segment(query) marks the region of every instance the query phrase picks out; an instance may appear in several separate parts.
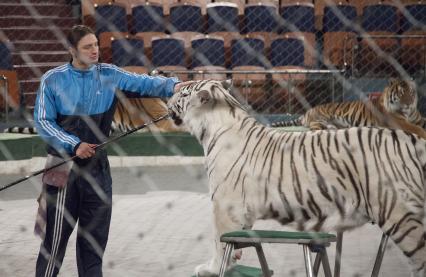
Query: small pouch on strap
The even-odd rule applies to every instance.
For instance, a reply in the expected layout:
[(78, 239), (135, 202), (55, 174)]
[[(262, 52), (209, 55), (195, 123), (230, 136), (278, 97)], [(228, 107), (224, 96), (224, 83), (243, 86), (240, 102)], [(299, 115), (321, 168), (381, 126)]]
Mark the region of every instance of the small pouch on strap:
[(41, 193), (37, 200), (38, 204), (38, 206), (35, 224), (34, 229), (34, 234), (38, 236), (43, 240), (44, 240), (46, 232), (47, 211), (46, 190), (46, 184), (43, 184)]
[[(61, 188), (65, 187), (68, 181), (69, 175), (73, 165), (73, 161), (68, 161), (70, 162), (65, 163), (62, 165), (52, 169), (44, 172), (42, 178), (42, 182), (45, 184)], [(45, 167), (46, 169), (64, 161), (64, 159), (60, 157), (57, 157), (52, 155), (48, 155), (47, 158)]]

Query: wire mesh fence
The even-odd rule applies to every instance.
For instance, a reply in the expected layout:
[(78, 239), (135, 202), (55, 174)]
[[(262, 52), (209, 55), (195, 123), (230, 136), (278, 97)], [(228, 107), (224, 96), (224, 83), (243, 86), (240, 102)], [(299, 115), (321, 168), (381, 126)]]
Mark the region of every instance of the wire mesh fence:
[[(9, 127), (12, 117), (13, 124), (33, 125), (33, 111), (41, 77), (49, 70), (69, 62), (70, 58), (66, 37), (73, 25), (82, 24), (90, 26), (99, 38), (100, 62), (111, 63), (129, 71), (141, 74), (173, 76), (183, 81), (209, 79), (232, 80), (235, 92), (252, 108), (252, 112), (267, 122), (271, 119), (282, 116), (302, 114), (312, 107), (327, 103), (364, 99), (382, 92), (392, 78), (412, 79), (416, 82), (419, 99), (418, 110), (426, 115), (426, 1), (412, 0), (369, 1), (365, 0), (266, 1), (244, 0), (226, 1), (130, 0), (4, 0), (0, 2), (0, 114), (3, 126)], [(156, 116), (168, 112), (164, 99), (120, 99), (113, 123), (122, 130), (137, 126)], [(200, 149), (194, 149), (189, 136), (172, 140), (168, 131), (183, 131), (169, 122), (158, 124), (158, 130), (167, 132), (154, 134), (152, 138), (138, 137), (154, 149), (156, 144), (168, 150), (168, 155), (180, 156), (203, 155)], [(192, 265), (193, 261), (203, 262), (203, 249), (198, 249), (185, 259), (175, 244), (175, 256), (182, 256), (170, 264), (162, 263), (159, 269), (149, 265), (148, 276), (165, 276), (172, 273), (183, 276), (179, 263)], [(146, 191), (161, 190), (162, 182), (174, 182), (173, 178), (152, 181), (152, 176), (142, 176), (147, 169), (135, 168), (136, 162), (118, 161), (125, 169), (114, 173), (125, 179), (130, 176), (147, 184)], [(16, 144), (0, 142), (1, 160), (11, 162), (20, 158)], [(122, 157), (142, 155), (162, 155), (162, 151), (141, 153), (123, 145), (112, 146), (113, 154)], [(187, 174), (182, 174), (194, 183), (207, 181), (200, 177), (202, 170), (189, 165), (169, 170), (184, 170)], [(130, 276), (141, 276), (117, 266), (116, 257), (108, 260), (108, 275), (115, 276), (124, 272)], [(138, 241), (161, 228), (155, 225), (141, 231), (131, 229)], [(300, 277), (304, 269), (295, 266), (289, 269), (282, 265), (276, 272)], [(350, 265), (351, 276), (367, 276), (373, 264), (369, 264), (363, 269)], [(197, 232), (188, 244), (199, 244), (204, 247), (209, 239)], [(15, 271), (13, 265), (0, 264), (0, 273), (9, 276)], [(31, 197), (40, 192), (40, 180), (33, 180)], [(30, 145), (30, 156), (40, 156), (40, 142), (36, 147)], [(140, 193), (138, 189), (119, 190), (123, 194)], [(182, 187), (191, 191), (207, 192), (206, 183), (203, 189)], [(406, 261), (393, 260), (384, 266), (399, 265)], [(185, 204), (172, 197), (170, 201), (188, 209)], [(353, 259), (364, 259), (361, 248)], [(72, 277), (73, 267), (69, 265), (64, 271)], [(26, 276), (30, 271), (23, 270), (15, 276)], [(150, 248), (156, 256), (162, 257), (160, 251)], [(396, 269), (391, 276), (406, 274)], [(13, 163), (11, 172), (18, 173), (17, 166)], [(158, 213), (172, 210), (168, 205)], [(44, 160), (38, 164), (33, 170), (41, 168)], [(280, 255), (278, 250), (270, 249), (276, 256)], [(203, 219), (205, 214), (198, 214), (197, 220)], [(204, 205), (206, 201), (198, 199), (198, 204)], [(28, 229), (19, 231), (26, 236)], [(144, 258), (142, 263), (150, 264)]]
[[(386, 80), (392, 77), (411, 77), (422, 82), (425, 70), (424, 4), (420, 1), (325, 1), (279, 1), (248, 2), (240, 1), (224, 2), (194, 1), (81, 1), (7, 1), (2, 4), (2, 29), (3, 53), (2, 69), (18, 73), (10, 79), (9, 98), (18, 103), (12, 107), (32, 108), (41, 75), (48, 70), (70, 60), (64, 38), (73, 24), (83, 23), (92, 27), (98, 35), (102, 61), (115, 64), (121, 67), (135, 67), (148, 73), (156, 69), (172, 71), (198, 70), (203, 72), (226, 71), (213, 77), (236, 79), (236, 84), (244, 84), (243, 94), (248, 98), (254, 97), (258, 111), (264, 113), (301, 113), (313, 105), (330, 100), (330, 91), (336, 92), (336, 88), (318, 89), (310, 79), (317, 79), (307, 71), (305, 76), (297, 75), (261, 74), (260, 70), (272, 70), (316, 69), (343, 70), (344, 74), (337, 71), (324, 78), (335, 79), (338, 73), (338, 83), (352, 79), (379, 79)], [(296, 82), (300, 89), (289, 93), (281, 87), (279, 79)], [(267, 100), (272, 95), (287, 103), (280, 107), (271, 107)], [(295, 105), (300, 107), (285, 108), (297, 92), (299, 99), (304, 98), (305, 108), (299, 100)], [(356, 89), (344, 92), (341, 84), (338, 94), (358, 98)], [(183, 81), (197, 76), (188, 72), (179, 75)], [(237, 73), (242, 70), (258, 72), (250, 75)], [(358, 92), (368, 94), (363, 86)], [(262, 88), (267, 92), (262, 95)]]

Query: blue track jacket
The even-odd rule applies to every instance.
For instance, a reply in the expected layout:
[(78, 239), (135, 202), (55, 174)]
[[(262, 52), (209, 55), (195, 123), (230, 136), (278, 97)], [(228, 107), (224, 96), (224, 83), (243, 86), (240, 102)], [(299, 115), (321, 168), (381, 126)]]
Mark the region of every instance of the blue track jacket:
[(57, 155), (64, 151), (69, 155), (74, 155), (78, 145), (82, 142), (98, 144), (103, 142), (108, 137), (117, 99), (116, 90), (119, 89), (138, 96), (157, 97), (169, 97), (173, 94), (174, 86), (178, 81), (176, 78), (154, 77), (127, 72), (114, 65), (101, 63), (93, 66), (86, 70), (78, 70), (68, 63), (48, 71), (42, 77), (36, 100), (34, 114), (35, 125), (39, 134), (48, 144), (48, 153)]

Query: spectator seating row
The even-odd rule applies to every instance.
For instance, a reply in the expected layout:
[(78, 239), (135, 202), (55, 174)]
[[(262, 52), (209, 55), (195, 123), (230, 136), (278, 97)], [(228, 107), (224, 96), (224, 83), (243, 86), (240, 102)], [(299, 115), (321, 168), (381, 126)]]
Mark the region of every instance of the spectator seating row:
[(118, 38), (111, 41), (111, 49), (102, 49), (102, 54), (104, 58), (107, 50), (111, 50), (111, 59), (106, 60), (120, 66), (145, 66), (154, 68), (168, 65), (192, 68), (196, 68), (200, 66), (216, 66), (224, 68), (232, 68), (243, 65), (257, 66), (265, 68), (269, 68), (277, 66), (293, 66), (314, 67), (316, 62), (316, 58), (311, 48), (312, 48), (301, 34), (296, 34), (290, 33), (288, 34), (274, 37), (270, 42), (270, 48), (265, 49), (265, 40), (260, 36), (241, 36), (230, 41), (230, 47), (226, 48), (224, 38), (219, 36), (201, 35), (196, 36), (189, 41), (190, 47), (187, 48), (183, 39), (169, 35), (164, 34), (158, 37), (154, 37), (151, 43), (151, 48), (144, 47), (144, 40), (136, 36), (132, 36), (125, 38)]
[(17, 74), (13, 69), (12, 57), (11, 52), (9, 48), (10, 42), (0, 40), (0, 93), (0, 110), (4, 110), (6, 101), (6, 86), (7, 88), (7, 99), (9, 107), (17, 108), (19, 105), (20, 96), (19, 95), (19, 88)]
[[(255, 74), (238, 74), (243, 71), (262, 71), (264, 68), (262, 59), (253, 52), (240, 50), (246, 48), (245, 44), (256, 52), (262, 51), (263, 43), (261, 39), (252, 38), (233, 43), (233, 48), (241, 54), (233, 57), (234, 73), (232, 77), (236, 86), (245, 99), (256, 108), (269, 103), (265, 92), (266, 74), (259, 73)], [(223, 41), (218, 38), (212, 39), (205, 37), (193, 41), (194, 53), (193, 69), (208, 71), (208, 74), (194, 74), (192, 79), (203, 79), (207, 78), (224, 79), (228, 77), (226, 74), (214, 72), (226, 69), (220, 65), (224, 63), (224, 55), (219, 49), (223, 49)], [(132, 72), (146, 73), (150, 71), (141, 57), (143, 50), (143, 40), (137, 39), (126, 39), (126, 41), (120, 40), (113, 41), (112, 46), (114, 63)], [(171, 38), (163, 38), (153, 41), (153, 49), (159, 49), (160, 53), (154, 56), (153, 63), (157, 64), (157, 70), (186, 70), (182, 56), (184, 49), (183, 41)], [(20, 98), (17, 74), (13, 69), (11, 54), (7, 43), (0, 43), (0, 55), (5, 58), (0, 60), (0, 76), (5, 76), (8, 81), (9, 103), (10, 107), (18, 108)], [(304, 48), (297, 39), (278, 39), (272, 42), (274, 50), (272, 54), (275, 58), (271, 61), (275, 70), (304, 68), (300, 66), (280, 66), (284, 64), (298, 64), (303, 65), (303, 52), (298, 55), (286, 55), (285, 51), (281, 51), (280, 47), (284, 47), (286, 43), (299, 50)], [(300, 85), (296, 88), (301, 91), (304, 79), (303, 74), (296, 75), (284, 74), (273, 74), (273, 80), (277, 87), (275, 99), (280, 99), (281, 102), (273, 101), (278, 110), (284, 100), (283, 91), (289, 95), (287, 87), (281, 88), (279, 84), (283, 80), (294, 79)], [(175, 74), (182, 80), (189, 80), (188, 73)], [(4, 98), (0, 92), (0, 107), (4, 110)], [(3, 92), (4, 82), (0, 77), (0, 91)], [(214, 65), (203, 66), (206, 62), (212, 60)]]
[[(174, 36), (181, 37), (186, 43), (186, 48), (190, 48), (190, 39), (202, 33), (223, 36), (225, 43), (225, 48), (229, 48), (231, 40), (237, 38), (242, 34), (261, 35), (265, 41), (265, 47), (269, 49), (271, 40), (278, 34), (294, 31), (302, 32), (308, 44), (315, 49), (315, 40), (314, 7), (312, 3), (283, 5), (279, 15), (274, 4), (246, 4), (244, 11), (243, 24), (239, 24), (238, 10), (236, 5), (232, 3), (212, 3), (207, 5), (207, 17), (205, 22), (198, 5), (176, 3), (171, 6), (169, 18), (164, 22), (163, 6), (153, 4), (133, 6), (132, 10), (133, 26), (130, 32), (127, 26), (126, 11), (122, 6), (115, 4), (103, 5), (96, 7), (96, 29), (100, 36), (101, 48), (108, 48), (113, 34), (119, 32), (121, 36), (132, 33), (143, 38), (145, 47), (150, 48), (152, 37), (158, 36), (170, 31)], [(407, 4), (402, 15), (398, 7), (384, 3), (365, 5), (362, 17), (358, 18), (356, 6), (349, 3), (340, 3), (333, 6), (325, 6), (323, 18), (323, 40), (325, 61), (325, 65), (343, 66), (343, 53), (353, 46), (347, 40), (354, 41), (357, 31), (364, 30), (363, 35), (369, 36), (370, 40), (364, 40), (367, 48), (371, 46), (371, 40), (383, 49), (392, 49), (398, 46), (397, 40), (381, 39), (376, 36), (391, 36), (401, 32), (405, 35), (426, 34), (426, 4)], [(358, 20), (362, 20), (359, 28), (356, 28)]]
[[(145, 45), (146, 37), (142, 36), (123, 36), (119, 34), (101, 40), (101, 56), (103, 61), (115, 63), (121, 66), (136, 65), (142, 65), (151, 68), (164, 65), (180, 65), (189, 68), (208, 65), (220, 66), (230, 69), (237, 65), (236, 59), (248, 49), (258, 56), (252, 63), (268, 68), (279, 65), (286, 65), (303, 66), (309, 68), (318, 68), (320, 58), (326, 67), (347, 68), (355, 67), (367, 70), (374, 67), (379, 71), (385, 67), (392, 67), (387, 59), (391, 57), (398, 61), (411, 74), (425, 67), (426, 56), (426, 33), (422, 36), (410, 36), (399, 38), (389, 36), (366, 37), (359, 41), (355, 34), (350, 32), (329, 32), (324, 35), (323, 52), (317, 51), (315, 35), (311, 33), (289, 33), (282, 35), (274, 35), (265, 40), (263, 36), (253, 34), (241, 36), (229, 32), (227, 41), (222, 35), (196, 35), (188, 39), (176, 35), (158, 34), (150, 40), (149, 45)], [(201, 50), (207, 58), (202, 61), (196, 57)], [(245, 43), (250, 47), (244, 47)]]
[[(316, 0), (315, 3), (315, 10), (316, 26), (317, 30), (322, 30), (323, 17), (325, 16), (325, 8), (328, 6), (349, 5), (355, 7), (357, 15), (362, 18), (364, 16), (364, 12), (367, 11), (368, 12), (367, 6), (392, 6), (398, 9), (398, 17), (403, 17), (406, 13), (405, 9), (410, 6), (417, 5), (425, 5), (426, 1), (422, 0), (397, 0), (399, 1), (391, 0), (384, 0), (380, 1), (370, 0)], [(408, 12), (412, 14), (416, 17), (422, 17), (421, 11), (412, 10)]]
[[(236, 67), (232, 70), (232, 74), (227, 74), (220, 72), (223, 68), (212, 66), (201, 66), (197, 68), (197, 72), (192, 74), (182, 73), (187, 68), (180, 66), (162, 66), (157, 68), (161, 74), (164, 74), (178, 77), (181, 81), (192, 80), (203, 80), (208, 79), (223, 80), (232, 78), (234, 88), (236, 93), (256, 110), (259, 111), (268, 110), (268, 113), (282, 113), (288, 111), (289, 105), (294, 110), (301, 111), (305, 109), (300, 101), (300, 97), (305, 98), (309, 87), (311, 90), (315, 88), (309, 81), (307, 74), (302, 72), (305, 68), (294, 66), (278, 66), (271, 69), (278, 71), (287, 71), (283, 73), (265, 74), (264, 68), (255, 66), (242, 66)], [(150, 72), (149, 68), (142, 66), (124, 66), (123, 69), (140, 74), (146, 74)]]
[[(164, 15), (169, 15), (170, 7), (177, 3), (183, 3), (191, 5), (196, 5), (200, 7), (203, 15), (205, 15), (207, 11), (207, 5), (213, 3), (232, 3), (236, 5), (241, 16), (244, 12), (244, 7), (248, 4), (256, 4), (260, 3), (267, 4), (271, 4), (277, 7), (277, 8), (281, 6), (278, 0), (265, 0), (261, 1), (257, 0), (233, 0), (221, 1), (199, 0), (189, 0), (185, 1), (177, 0), (115, 0), (82, 0), (82, 12), (83, 16), (88, 16), (93, 15), (95, 12), (94, 6), (105, 5), (112, 3), (121, 5), (125, 8), (128, 15), (131, 15), (133, 7), (140, 5), (158, 5), (163, 7)], [(312, 4), (312, 1), (308, 1), (304, 0), (300, 1), (293, 1), (282, 1), (283, 5), (287, 3), (288, 4), (292, 2), (297, 3), (308, 3)]]
[[(221, 31), (229, 31), (245, 33), (257, 31), (276, 32), (282, 32), (289, 31), (290, 26), (279, 26), (279, 16), (275, 7), (267, 4), (245, 6), (245, 13), (242, 28), (240, 28), (237, 5), (230, 3), (213, 3), (208, 7), (207, 22), (204, 19), (199, 6), (176, 3), (170, 8), (170, 15), (166, 18), (163, 11), (163, 7), (159, 5), (140, 5), (133, 8), (131, 20), (133, 23), (129, 29), (125, 8), (123, 6), (115, 4), (96, 6), (95, 11), (94, 18), (96, 22), (95, 27), (97, 34), (108, 31), (132, 32), (132, 33), (157, 31), (164, 32), (192, 32), (209, 33)], [(313, 5), (306, 5), (288, 6), (282, 13), (282, 20), (293, 24), (295, 28), (305, 31), (315, 32), (314, 23)], [(207, 29), (205, 30), (205, 23), (207, 23)]]
[[(152, 43), (151, 54), (147, 53), (140, 38), (132, 37), (125, 39), (117, 39), (112, 42), (112, 62), (122, 67), (135, 66), (144, 67), (148, 71), (153, 69), (186, 71), (187, 70), (209, 72), (213, 75), (207, 73), (207, 77), (222, 78), (218, 71), (227, 70), (237, 71), (242, 70), (254, 70), (261, 71), (265, 69), (290, 68), (302, 68), (306, 69), (313, 68), (312, 63), (313, 58), (305, 48), (303, 40), (297, 37), (283, 36), (274, 39), (271, 43), (271, 47), (268, 52), (264, 47), (264, 42), (261, 37), (245, 37), (232, 41), (229, 51), (225, 50), (223, 39), (219, 37), (206, 36), (202, 35), (191, 40), (191, 49), (185, 49), (184, 42), (180, 39), (165, 35), (164, 37), (155, 38)], [(373, 55), (366, 49), (368, 45), (361, 44), (361, 52), (356, 57), (356, 63), (348, 68), (371, 73), (386, 74), (393, 74), (397, 71), (388, 60), (380, 55)], [(390, 52), (389, 57), (394, 58), (410, 74), (425, 68), (426, 50), (426, 37), (423, 37), (423, 50), (419, 51), (401, 46), (399, 53), (392, 53), (393, 49), (383, 49)], [(188, 79), (188, 74), (182, 73), (178, 76), (182, 79)], [(251, 74), (249, 78), (259, 78), (258, 74)], [(241, 79), (247, 77), (240, 74)]]
[(203, 15), (206, 15), (207, 5), (211, 3), (226, 2), (236, 4), (239, 10), (239, 14), (244, 14), (244, 7), (248, 4), (266, 3), (275, 5), (278, 8), (289, 5), (309, 3), (310, 4), (314, 4), (316, 17), (321, 18), (323, 14), (324, 7), (328, 5), (349, 4), (355, 6), (359, 15), (363, 14), (363, 8), (368, 5), (375, 4), (387, 4), (396, 5), (400, 3), (403, 5), (425, 3), (425, 0), (402, 0), (398, 1), (390, 0), (261, 0), (263, 1), (255, 0), (228, 0), (224, 1), (218, 0), (188, 0), (184, 1), (178, 0), (81, 0), (82, 6), (82, 12), (83, 16), (94, 15), (94, 5), (105, 5), (111, 3), (119, 4), (123, 5), (126, 9), (127, 14), (131, 14), (132, 8), (139, 5), (146, 4), (154, 4), (161, 5), (163, 8), (165, 16), (169, 14), (170, 5), (177, 3), (183, 3), (199, 5), (202, 9)]
[[(96, 29), (97, 33), (109, 31), (133, 32), (131, 33), (157, 31), (169, 33), (187, 31), (206, 33), (222, 31), (234, 31), (243, 33), (260, 31), (281, 33), (291, 31), (315, 32), (317, 29), (315, 25), (315, 9), (312, 3), (287, 4), (279, 9), (272, 3), (246, 4), (243, 15), (240, 19), (237, 4), (220, 2), (207, 4), (206, 20), (204, 20), (201, 6), (195, 4), (179, 3), (172, 4), (169, 15), (165, 17), (164, 6), (157, 4), (145, 4), (134, 6), (131, 10), (131, 15), (128, 21), (125, 7), (119, 4), (97, 5), (94, 9), (94, 18), (96, 22)], [(358, 14), (356, 6), (341, 2), (336, 5), (328, 5), (323, 8), (321, 30), (325, 32), (340, 30), (344, 29), (358, 31), (352, 28), (360, 20), (362, 30), (367, 32), (374, 31), (404, 32), (411, 29), (422, 29), (426, 24), (426, 4), (411, 4), (404, 6), (397, 6), (383, 3), (379, 4), (372, 4), (364, 6), (362, 14)]]

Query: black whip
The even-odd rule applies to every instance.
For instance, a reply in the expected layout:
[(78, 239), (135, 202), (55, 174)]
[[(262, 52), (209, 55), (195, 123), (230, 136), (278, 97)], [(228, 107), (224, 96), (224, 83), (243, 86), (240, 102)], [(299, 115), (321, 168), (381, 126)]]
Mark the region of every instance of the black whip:
[[(119, 135), (112, 138), (96, 146), (95, 149), (99, 149), (126, 136), (131, 134), (150, 125), (167, 118), (171, 115), (167, 114), (166, 114), (162, 116), (142, 125), (132, 129)], [(0, 187), (0, 191), (4, 190), (28, 179), (55, 168), (60, 166), (77, 158), (79, 156), (75, 155), (66, 159), (65, 160), (47, 168), (42, 169), (32, 173), (32, 174), (26, 176), (12, 182), (4, 186)]]

